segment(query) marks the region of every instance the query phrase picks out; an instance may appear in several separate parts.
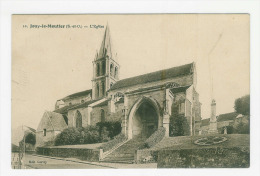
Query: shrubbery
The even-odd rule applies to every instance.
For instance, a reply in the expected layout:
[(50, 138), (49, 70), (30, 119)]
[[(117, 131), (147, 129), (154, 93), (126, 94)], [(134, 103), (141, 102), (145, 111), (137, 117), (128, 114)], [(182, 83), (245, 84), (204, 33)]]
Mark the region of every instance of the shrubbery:
[(169, 134), (171, 136), (186, 136), (190, 134), (190, 127), (186, 117), (185, 118), (184, 114), (179, 112), (179, 106), (178, 102), (174, 102), (172, 106), (172, 112), (170, 117)]
[(121, 131), (121, 126), (120, 122), (100, 122), (95, 126), (90, 126), (78, 128), (71, 127), (64, 130), (59, 134), (57, 136), (55, 139), (55, 145), (67, 145), (86, 144), (90, 144), (95, 143), (106, 142), (113, 138), (114, 136), (119, 134)]
[(170, 117), (170, 123), (169, 128), (170, 134), (168, 135), (173, 136), (186, 136), (190, 134), (190, 129), (187, 119), (184, 115), (179, 115), (175, 116), (174, 115), (171, 119)]
[(105, 129), (108, 133), (108, 137), (112, 139), (114, 136), (118, 135), (121, 131), (121, 123), (118, 121), (109, 121), (105, 122), (98, 122), (96, 125), (98, 128), (99, 126), (100, 134), (102, 134), (101, 132)]
[(31, 133), (28, 133), (25, 137), (25, 143), (29, 143), (30, 144), (35, 145), (36, 141), (36, 137), (35, 134)]
[(234, 132), (234, 133), (241, 134), (250, 134), (250, 130), (249, 123), (245, 123), (241, 122), (235, 127)]

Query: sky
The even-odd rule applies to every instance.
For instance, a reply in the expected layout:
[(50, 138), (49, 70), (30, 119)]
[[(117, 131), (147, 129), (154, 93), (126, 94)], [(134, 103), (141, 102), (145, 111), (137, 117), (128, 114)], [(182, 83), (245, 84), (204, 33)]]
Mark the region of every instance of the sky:
[(157, 15), (152, 15), (13, 15), (12, 20), (12, 129), (21, 125), (26, 125), (36, 129), (44, 112), (54, 110), (56, 100), (60, 99), (70, 94), (92, 88), (93, 62), (96, 51), (100, 48), (105, 28), (30, 28), (30, 25), (52, 24), (69, 25), (80, 25), (84, 26), (95, 25), (109, 26), (114, 50), (117, 54), (119, 63), (121, 67), (119, 74), (120, 79), (131, 77), (180, 65), (195, 62), (197, 71), (197, 90), (200, 95), (202, 118), (210, 118), (210, 101), (215, 98), (217, 105), (217, 114), (233, 112), (235, 99), (250, 93), (250, 73), (249, 26), (250, 22), (248, 14), (185, 14)]

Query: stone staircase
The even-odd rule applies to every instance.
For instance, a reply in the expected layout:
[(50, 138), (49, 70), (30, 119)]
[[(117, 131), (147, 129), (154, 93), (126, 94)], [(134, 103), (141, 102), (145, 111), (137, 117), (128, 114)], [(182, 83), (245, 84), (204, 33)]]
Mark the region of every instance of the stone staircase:
[(122, 163), (129, 164), (134, 163), (134, 156), (135, 152), (138, 148), (139, 147), (144, 144), (145, 140), (146, 139), (139, 136), (137, 136), (132, 139), (128, 141), (124, 144), (118, 148), (116, 149), (110, 154), (103, 159), (102, 160), (101, 162), (118, 163)]

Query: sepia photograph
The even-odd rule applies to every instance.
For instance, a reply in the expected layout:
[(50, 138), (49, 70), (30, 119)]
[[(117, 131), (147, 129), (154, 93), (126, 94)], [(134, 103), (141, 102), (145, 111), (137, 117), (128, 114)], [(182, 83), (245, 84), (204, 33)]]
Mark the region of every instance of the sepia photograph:
[(53, 15), (49, 14), (35, 15), (12, 15), (11, 20), (12, 26), (11, 55), (11, 159), (10, 168), (15, 169), (167, 169), (186, 168), (250, 168), (250, 14), (242, 13), (240, 14), (74, 14)]

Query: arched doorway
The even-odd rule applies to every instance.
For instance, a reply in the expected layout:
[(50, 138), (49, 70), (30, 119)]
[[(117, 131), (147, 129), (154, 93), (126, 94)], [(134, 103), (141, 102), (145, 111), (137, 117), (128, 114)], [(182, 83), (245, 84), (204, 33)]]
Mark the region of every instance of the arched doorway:
[(136, 136), (139, 136), (143, 138), (147, 138), (151, 136), (158, 128), (160, 126), (162, 126), (161, 121), (160, 113), (159, 112), (159, 108), (155, 101), (149, 98), (143, 97), (145, 98), (140, 99), (132, 108), (129, 115), (129, 117), (128, 138), (131, 139)]

